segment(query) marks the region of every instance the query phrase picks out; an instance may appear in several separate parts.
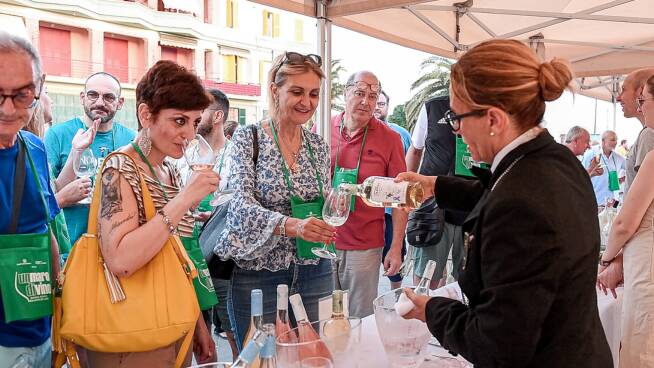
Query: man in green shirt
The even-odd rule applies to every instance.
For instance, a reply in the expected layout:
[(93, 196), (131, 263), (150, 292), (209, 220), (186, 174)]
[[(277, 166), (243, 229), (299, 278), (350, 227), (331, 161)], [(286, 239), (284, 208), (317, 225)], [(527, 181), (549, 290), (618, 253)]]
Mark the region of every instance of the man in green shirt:
[[(45, 143), (49, 163), (55, 179), (56, 188), (62, 188), (77, 178), (73, 168), (75, 160), (85, 149), (90, 148), (94, 156), (99, 162), (110, 153), (127, 144), (135, 138), (136, 132), (114, 121), (115, 113), (123, 107), (124, 99), (121, 95), (121, 87), (119, 81), (109, 73), (99, 72), (88, 77), (84, 87), (84, 91), (80, 92), (80, 101), (83, 107), (85, 114), (62, 123), (53, 125), (45, 134)], [(86, 231), (89, 208), (88, 204), (72, 203), (60, 204), (64, 210), (72, 244)], [(90, 191), (90, 185), (79, 190)]]

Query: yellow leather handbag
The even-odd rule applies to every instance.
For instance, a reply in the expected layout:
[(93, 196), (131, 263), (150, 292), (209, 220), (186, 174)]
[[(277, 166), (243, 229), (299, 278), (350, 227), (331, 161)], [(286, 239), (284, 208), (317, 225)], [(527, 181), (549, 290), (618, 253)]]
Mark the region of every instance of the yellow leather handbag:
[[(98, 214), (101, 190), (101, 176), (105, 164), (112, 156), (120, 154), (133, 161), (129, 155), (115, 152), (107, 157), (97, 175), (95, 188), (88, 218), (88, 231), (74, 245), (64, 269), (64, 280), (62, 296), (63, 312), (59, 331), (53, 331), (53, 337), (60, 337), (69, 343), (52, 342), (60, 351), (71, 342), (90, 350), (102, 352), (142, 352), (168, 346), (186, 336), (174, 366), (179, 367), (186, 356), (200, 312), (192, 281), (193, 277), (197, 277), (197, 272), (180, 241), (179, 237), (171, 235), (158, 254), (140, 269), (128, 277), (117, 278), (107, 270), (100, 249), (98, 234)], [(150, 193), (140, 172), (138, 172), (143, 198), (146, 220), (155, 217), (155, 209)], [(120, 295), (116, 299), (116, 289)]]

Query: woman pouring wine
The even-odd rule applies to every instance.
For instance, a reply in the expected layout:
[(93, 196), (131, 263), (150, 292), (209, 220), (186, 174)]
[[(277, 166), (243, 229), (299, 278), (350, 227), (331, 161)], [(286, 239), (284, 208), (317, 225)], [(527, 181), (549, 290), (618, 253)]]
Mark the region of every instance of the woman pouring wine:
[(478, 367), (612, 367), (612, 360), (607, 342), (599, 320), (595, 291), (596, 263), (599, 252), (599, 231), (597, 221), (587, 221), (596, 216), (595, 198), (587, 173), (568, 149), (556, 143), (550, 134), (540, 126), (545, 110), (545, 102), (557, 99), (572, 80), (572, 73), (567, 62), (557, 59), (541, 63), (535, 53), (522, 43), (514, 40), (494, 40), (480, 44), (466, 53), (452, 68), (450, 93), (452, 110), (444, 118), (469, 146), (473, 160), (491, 163), (490, 173), (478, 173), (479, 180), (467, 180), (448, 176), (428, 177), (413, 173), (401, 173), (397, 179), (421, 183), (427, 197), (434, 196), (439, 207), (450, 210), (472, 211), (463, 226), (466, 255), (459, 283), (469, 303), (441, 297), (432, 298), (405, 291), (416, 306), (404, 317), (425, 320), (431, 332), (445, 348), (464, 357)]

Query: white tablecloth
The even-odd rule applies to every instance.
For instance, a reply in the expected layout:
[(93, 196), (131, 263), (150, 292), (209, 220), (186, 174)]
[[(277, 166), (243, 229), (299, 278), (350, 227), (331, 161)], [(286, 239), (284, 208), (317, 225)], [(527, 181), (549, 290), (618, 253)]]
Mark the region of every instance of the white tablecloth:
[[(614, 299), (610, 293), (606, 297), (602, 292), (598, 292), (598, 306), (600, 318), (614, 359), (614, 366), (618, 367), (618, 355), (620, 343), (620, 326), (622, 297), (622, 289), (618, 289), (618, 300)], [(377, 330), (374, 314), (363, 319), (362, 326), (361, 347), (358, 353), (359, 357), (359, 361), (358, 368), (385, 368), (390, 366)], [(454, 298), (460, 298), (461, 293), (457, 283), (451, 283), (442, 288), (433, 291), (432, 295), (446, 296)], [(445, 349), (429, 345), (428, 355), (445, 356), (451, 356)], [(419, 368), (425, 368), (438, 367), (437, 363), (426, 361)]]

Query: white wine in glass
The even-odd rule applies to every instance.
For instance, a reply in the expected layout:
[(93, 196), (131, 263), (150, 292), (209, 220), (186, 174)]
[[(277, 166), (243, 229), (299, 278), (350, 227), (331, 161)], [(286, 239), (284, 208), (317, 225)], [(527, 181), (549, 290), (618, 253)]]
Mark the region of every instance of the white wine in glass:
[[(97, 169), (97, 161), (91, 149), (87, 148), (81, 152), (74, 158), (73, 165), (73, 169), (75, 173), (78, 178), (92, 178), (96, 173)], [(83, 204), (89, 204), (90, 202), (93, 191), (93, 185), (89, 194), (89, 195), (78, 202), (78, 203)]]
[[(337, 188), (332, 188), (327, 197), (323, 206), (322, 212), (323, 220), (329, 225), (337, 227), (343, 225), (347, 221), (350, 211), (350, 194), (346, 191), (340, 190)], [(336, 259), (337, 255), (333, 250), (333, 241), (329, 246), (326, 242), (321, 248), (312, 248), (312, 253), (322, 258), (331, 259)]]

